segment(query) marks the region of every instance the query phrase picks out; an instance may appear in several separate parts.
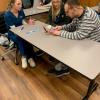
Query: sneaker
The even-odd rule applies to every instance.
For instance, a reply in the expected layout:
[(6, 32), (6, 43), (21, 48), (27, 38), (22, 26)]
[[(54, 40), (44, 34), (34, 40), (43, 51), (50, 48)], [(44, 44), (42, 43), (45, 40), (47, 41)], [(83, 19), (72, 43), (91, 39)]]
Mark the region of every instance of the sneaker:
[(52, 69), (48, 71), (50, 73), (56, 76), (57, 77), (61, 77), (61, 76), (70, 74), (70, 73), (69, 69), (62, 70), (58, 71), (54, 69)]
[(55, 68), (55, 70), (59, 71), (64, 70), (70, 68), (68, 66), (64, 64), (59, 62), (60, 63), (58, 63), (54, 66)]
[(28, 64), (29, 63), (31, 67), (35, 67), (36, 65), (34, 60), (32, 59), (34, 58), (29, 58), (28, 60)]
[(21, 61), (22, 59), (22, 68), (25, 69), (26, 69), (28, 65), (27, 66), (27, 61), (26, 57), (22, 57)]
[(41, 56), (45, 53), (41, 50), (37, 50), (39, 51), (35, 52), (35, 55), (37, 56)]

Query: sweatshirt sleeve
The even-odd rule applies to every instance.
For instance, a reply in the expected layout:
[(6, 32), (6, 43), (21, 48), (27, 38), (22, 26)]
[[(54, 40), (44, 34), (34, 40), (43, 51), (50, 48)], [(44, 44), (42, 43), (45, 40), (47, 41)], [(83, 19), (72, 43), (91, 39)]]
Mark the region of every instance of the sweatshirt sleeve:
[[(72, 23), (68, 25), (64, 25), (63, 27), (63, 31), (62, 29), (60, 36), (65, 38), (77, 40), (81, 40), (85, 38), (89, 37), (90, 33), (92, 33), (92, 32), (95, 27), (95, 24), (91, 19), (87, 20), (89, 21), (85, 20), (80, 23), (79, 22), (77, 27), (77, 24), (72, 22)], [(73, 29), (76, 24), (76, 28), (74, 32), (73, 30), (72, 32), (68, 30), (72, 28)]]

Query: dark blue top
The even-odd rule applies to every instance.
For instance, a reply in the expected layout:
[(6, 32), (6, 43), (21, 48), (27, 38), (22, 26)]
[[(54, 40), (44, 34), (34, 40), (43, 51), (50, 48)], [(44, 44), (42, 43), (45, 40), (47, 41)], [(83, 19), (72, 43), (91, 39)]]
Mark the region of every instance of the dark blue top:
[(55, 26), (58, 25), (62, 25), (70, 23), (72, 20), (70, 17), (66, 16), (64, 9), (64, 4), (62, 3), (60, 11), (58, 14), (58, 16), (57, 14), (55, 20), (52, 20), (52, 7), (50, 8), (48, 16), (48, 24)]
[(16, 27), (22, 25), (22, 22), (25, 17), (25, 15), (22, 9), (20, 12), (19, 10), (18, 17), (17, 17), (10, 11), (5, 12), (4, 19), (5, 17), (5, 22), (7, 26), (8, 30), (9, 29), (11, 28), (9, 27), (14, 25)]

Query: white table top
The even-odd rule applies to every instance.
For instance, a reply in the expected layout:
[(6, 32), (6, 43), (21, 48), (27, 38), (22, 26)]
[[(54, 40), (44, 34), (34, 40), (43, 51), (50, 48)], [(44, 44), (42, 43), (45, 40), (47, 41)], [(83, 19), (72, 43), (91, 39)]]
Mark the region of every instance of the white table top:
[(49, 11), (51, 4), (48, 4), (43, 6), (39, 6), (40, 4), (40, 0), (34, 0), (33, 7), (32, 8), (24, 9), (25, 16), (28, 16), (42, 13), (47, 12)]
[(36, 25), (24, 25), (24, 29), (22, 30), (20, 30), (22, 26), (12, 29), (10, 30), (12, 31), (21, 37), (34, 45), (44, 51), (50, 55), (54, 57), (65, 64), (70, 66), (70, 67), (79, 72), (90, 79), (94, 79), (100, 72), (100, 44), (97, 42), (96, 42), (89, 40), (71, 40), (57, 36), (48, 35), (44, 32), (43, 25), (45, 25), (44, 23), (37, 21), (36, 20)]
[(28, 16), (38, 14), (46, 12), (50, 11), (49, 10), (48, 8), (43, 9), (33, 8), (35, 7), (32, 8), (24, 9), (25, 16)]

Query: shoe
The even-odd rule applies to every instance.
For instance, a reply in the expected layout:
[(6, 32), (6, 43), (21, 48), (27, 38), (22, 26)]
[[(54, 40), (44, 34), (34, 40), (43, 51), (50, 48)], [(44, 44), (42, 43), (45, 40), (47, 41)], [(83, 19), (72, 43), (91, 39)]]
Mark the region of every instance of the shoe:
[(54, 69), (50, 69), (48, 72), (56, 76), (57, 77), (61, 77), (61, 76), (70, 74), (70, 73), (69, 69), (62, 70), (58, 71)]
[(26, 57), (22, 57), (21, 61), (22, 59), (22, 68), (24, 69), (28, 68), (26, 67), (28, 66)]
[(35, 60), (34, 62), (33, 58), (29, 58), (28, 60), (28, 64), (29, 63), (31, 67), (36, 67)]
[(60, 63), (58, 63), (54, 66), (55, 68), (55, 70), (59, 71), (64, 70), (70, 68), (68, 66), (64, 64), (59, 62)]
[(39, 51), (35, 52), (35, 55), (37, 56), (41, 56), (45, 53), (41, 50), (37, 50)]

